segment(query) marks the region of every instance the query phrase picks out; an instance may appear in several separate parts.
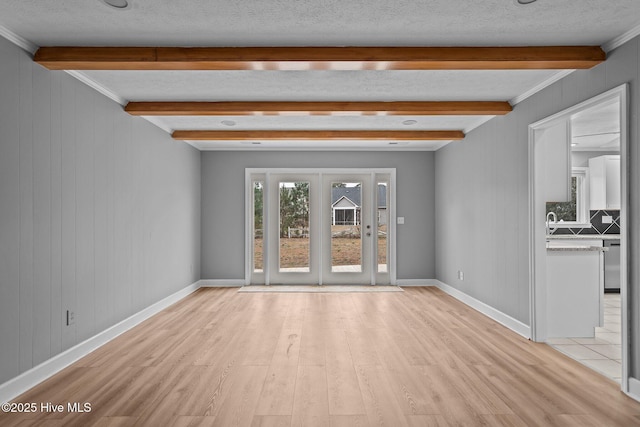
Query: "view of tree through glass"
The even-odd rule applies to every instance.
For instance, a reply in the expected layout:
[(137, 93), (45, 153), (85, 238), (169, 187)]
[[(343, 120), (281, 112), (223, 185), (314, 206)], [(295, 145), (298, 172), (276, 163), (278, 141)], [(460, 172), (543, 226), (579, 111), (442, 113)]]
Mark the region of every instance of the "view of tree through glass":
[(388, 271), (387, 260), (387, 232), (388, 222), (387, 197), (387, 188), (388, 184), (385, 182), (379, 182), (377, 185), (378, 189), (377, 196), (378, 200), (377, 219), (377, 231), (378, 237), (377, 242), (378, 246), (377, 250), (378, 258), (377, 262), (378, 272), (385, 273)]
[(280, 230), (280, 269), (294, 269), (292, 271), (309, 271), (310, 261), (309, 236), (309, 182), (281, 182), (279, 186)]
[(263, 193), (264, 195), (263, 187), (263, 183), (259, 181), (253, 182), (254, 223), (254, 271), (262, 271), (263, 267)]

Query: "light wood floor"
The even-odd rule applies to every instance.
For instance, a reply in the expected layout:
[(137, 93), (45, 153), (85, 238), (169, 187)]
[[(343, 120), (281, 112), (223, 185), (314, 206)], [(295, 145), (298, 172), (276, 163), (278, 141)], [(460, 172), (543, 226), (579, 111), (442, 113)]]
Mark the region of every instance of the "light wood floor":
[(523, 426), (625, 426), (640, 425), (640, 405), (619, 392), (618, 385), (547, 346), (527, 341), (434, 288), (408, 288), (404, 293), (302, 294), (280, 293), (238, 293), (236, 289), (206, 289), (201, 290), (118, 338), (15, 400), (19, 402), (90, 402), (93, 411), (82, 414), (0, 414), (0, 425), (93, 426), (350, 426), (441, 426), (454, 425)]

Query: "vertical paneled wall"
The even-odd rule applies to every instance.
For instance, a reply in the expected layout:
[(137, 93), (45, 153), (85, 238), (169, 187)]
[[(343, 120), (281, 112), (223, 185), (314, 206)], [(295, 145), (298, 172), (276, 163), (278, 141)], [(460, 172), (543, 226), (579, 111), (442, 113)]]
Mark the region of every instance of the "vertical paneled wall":
[(402, 152), (348, 151), (292, 152), (220, 151), (202, 153), (203, 214), (202, 235), (202, 279), (244, 279), (244, 178), (245, 168), (396, 168), (397, 215), (407, 218), (405, 224), (397, 226), (397, 279), (433, 279), (435, 274), (434, 217), (434, 152)]
[[(33, 63), (29, 55), (0, 37), (0, 384), (198, 280), (200, 269), (200, 153), (191, 146), (172, 140), (169, 135), (144, 120), (126, 115), (121, 106), (62, 72), (51, 72)], [(66, 310), (75, 311), (75, 325), (66, 326)]]
[[(513, 112), (503, 117), (497, 117), (467, 135), (464, 141), (453, 143), (436, 152), (436, 274), (438, 279), (526, 324), (530, 323), (529, 314), (528, 169), (528, 125), (625, 83), (629, 83), (629, 124), (630, 136), (629, 165), (629, 183), (630, 203), (629, 226), (632, 237), (631, 245), (630, 288), (632, 311), (631, 337), (632, 347), (632, 373), (637, 378), (640, 374), (640, 266), (638, 255), (640, 251), (640, 150), (639, 144), (640, 72), (640, 39), (635, 38), (609, 54), (606, 62), (590, 70), (578, 70), (516, 106)], [(457, 280), (457, 270), (464, 270), (464, 281)]]

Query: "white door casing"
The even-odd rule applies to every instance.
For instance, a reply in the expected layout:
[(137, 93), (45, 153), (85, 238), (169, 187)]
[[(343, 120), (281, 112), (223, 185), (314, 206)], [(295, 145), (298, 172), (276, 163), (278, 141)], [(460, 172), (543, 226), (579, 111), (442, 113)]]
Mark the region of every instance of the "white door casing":
[[(245, 257), (245, 284), (294, 284), (298, 285), (347, 284), (395, 284), (396, 277), (395, 212), (395, 169), (308, 169), (304, 168), (270, 169), (246, 168), (245, 173), (246, 238)], [(280, 184), (284, 181), (289, 188), (296, 182), (309, 182), (309, 257), (308, 268), (280, 268)], [(333, 268), (331, 254), (333, 213), (331, 207), (331, 186), (333, 182), (349, 185), (360, 184), (361, 197), (360, 224), (354, 227), (361, 230), (361, 251), (359, 265), (340, 265), (339, 261)], [(262, 256), (264, 265), (260, 269), (254, 262), (254, 232), (254, 182), (263, 182), (263, 225), (262, 235), (263, 251)], [(378, 265), (378, 250), (381, 251), (382, 264)], [(382, 214), (378, 213), (378, 203), (383, 204)], [(382, 193), (378, 190), (378, 184), (384, 186)], [(380, 214), (384, 217), (382, 222), (378, 221)], [(380, 245), (377, 236), (382, 236)], [(300, 245), (300, 241), (292, 242)], [(288, 244), (285, 239), (282, 244)]]

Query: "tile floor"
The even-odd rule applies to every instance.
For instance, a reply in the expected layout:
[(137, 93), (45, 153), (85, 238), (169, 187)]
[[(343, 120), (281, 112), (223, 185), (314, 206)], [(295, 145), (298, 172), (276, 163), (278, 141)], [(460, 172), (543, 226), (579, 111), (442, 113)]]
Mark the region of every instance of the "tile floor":
[(621, 381), (621, 307), (620, 294), (604, 294), (604, 326), (595, 328), (595, 338), (555, 338), (547, 340), (547, 344), (600, 373), (618, 382)]

